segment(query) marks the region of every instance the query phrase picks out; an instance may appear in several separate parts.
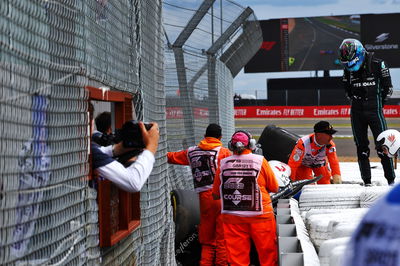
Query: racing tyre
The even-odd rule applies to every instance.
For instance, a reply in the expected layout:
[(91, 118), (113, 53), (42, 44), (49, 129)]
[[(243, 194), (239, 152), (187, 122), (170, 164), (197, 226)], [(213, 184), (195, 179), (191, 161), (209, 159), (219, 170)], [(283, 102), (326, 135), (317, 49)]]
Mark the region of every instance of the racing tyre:
[(301, 137), (297, 135), (274, 125), (267, 125), (264, 129), (257, 143), (260, 144), (263, 152), (263, 156), (268, 160), (276, 160), (287, 164), (291, 153), (297, 141)]
[(171, 192), (171, 202), (173, 210), (173, 217), (175, 225), (175, 253), (177, 262), (181, 265), (196, 265), (199, 263), (201, 254), (201, 247), (198, 240), (198, 232), (197, 228), (200, 220), (198, 195), (192, 190), (175, 190)]

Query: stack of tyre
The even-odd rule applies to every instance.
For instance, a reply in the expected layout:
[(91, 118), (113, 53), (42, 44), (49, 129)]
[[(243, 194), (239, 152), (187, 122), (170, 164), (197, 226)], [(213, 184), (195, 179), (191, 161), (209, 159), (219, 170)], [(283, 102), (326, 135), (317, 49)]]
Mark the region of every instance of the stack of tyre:
[(341, 265), (344, 254), (346, 249), (346, 245), (363, 216), (371, 205), (388, 191), (390, 187), (386, 186), (363, 187), (359, 185), (342, 184), (340, 185), (310, 185), (303, 188), (299, 201), (299, 209), (310, 238), (318, 254), (320, 261), (320, 265), (332, 266)]

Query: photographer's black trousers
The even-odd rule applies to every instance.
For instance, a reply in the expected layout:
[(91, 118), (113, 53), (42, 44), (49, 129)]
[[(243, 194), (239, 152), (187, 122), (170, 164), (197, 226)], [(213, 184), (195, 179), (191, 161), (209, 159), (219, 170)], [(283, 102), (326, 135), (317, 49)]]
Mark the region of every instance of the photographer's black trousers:
[(390, 185), (393, 183), (395, 176), (392, 159), (387, 156), (383, 153), (382, 147), (377, 146), (376, 139), (381, 132), (387, 129), (386, 121), (384, 117), (382, 108), (375, 108), (371, 109), (361, 105), (359, 109), (352, 105), (351, 112), (351, 120), (354, 139), (357, 149), (358, 162), (362, 178), (365, 184), (371, 184), (371, 171), (369, 159), (370, 149), (369, 150), (368, 127), (369, 126), (373, 134), (375, 144), (378, 156), (380, 157), (384, 172), (385, 177)]

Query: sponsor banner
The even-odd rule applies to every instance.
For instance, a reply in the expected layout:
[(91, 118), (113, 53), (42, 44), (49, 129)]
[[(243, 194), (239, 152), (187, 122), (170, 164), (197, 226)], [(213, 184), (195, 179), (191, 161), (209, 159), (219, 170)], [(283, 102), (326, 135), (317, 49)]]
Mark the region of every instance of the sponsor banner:
[[(307, 118), (322, 117), (350, 117), (350, 106), (344, 105), (339, 106), (267, 106), (239, 106), (235, 107), (235, 118), (292, 118), (298, 118), (303, 117)], [(387, 117), (400, 117), (400, 105), (389, 105), (384, 107), (384, 115)]]
[(208, 118), (209, 116), (209, 112), (208, 108), (195, 108), (193, 109), (194, 115), (194, 117), (197, 118)]
[(166, 110), (166, 118), (169, 119), (182, 119), (183, 117), (183, 111), (181, 107), (167, 107)]
[[(184, 117), (183, 112), (183, 108), (181, 107), (167, 107), (166, 110), (166, 115), (167, 119), (183, 119)], [(193, 108), (193, 112), (194, 118), (208, 118), (209, 116), (209, 112), (208, 108)]]

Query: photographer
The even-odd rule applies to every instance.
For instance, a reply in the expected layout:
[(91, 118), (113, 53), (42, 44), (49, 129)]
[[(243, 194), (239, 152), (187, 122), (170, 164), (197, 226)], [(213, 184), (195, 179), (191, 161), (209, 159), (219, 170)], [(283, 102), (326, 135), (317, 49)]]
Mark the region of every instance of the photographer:
[[(128, 192), (138, 192), (147, 180), (153, 168), (155, 160), (154, 156), (157, 150), (159, 137), (158, 123), (150, 123), (151, 127), (150, 129), (146, 129), (144, 122), (138, 122), (137, 126), (139, 127), (143, 143), (143, 150), (139, 149), (140, 155), (138, 152), (134, 152), (131, 158), (128, 158), (126, 163), (130, 165), (126, 167), (121, 163), (113, 158), (127, 153), (133, 151), (138, 151), (138, 147), (128, 148), (124, 147), (124, 141), (120, 141), (119, 143), (105, 147), (101, 147), (98, 143), (93, 142), (91, 144), (92, 160), (92, 167), (97, 172), (100, 177), (108, 179), (121, 189)], [(93, 129), (93, 106), (90, 104), (89, 110)]]
[(92, 135), (92, 141), (94, 141), (98, 144), (102, 146), (106, 146), (114, 144), (113, 141), (113, 137), (111, 123), (112, 119), (111, 118), (111, 113), (109, 112), (103, 112), (98, 115), (97, 115), (95, 119), (95, 123), (97, 131), (94, 131)]

